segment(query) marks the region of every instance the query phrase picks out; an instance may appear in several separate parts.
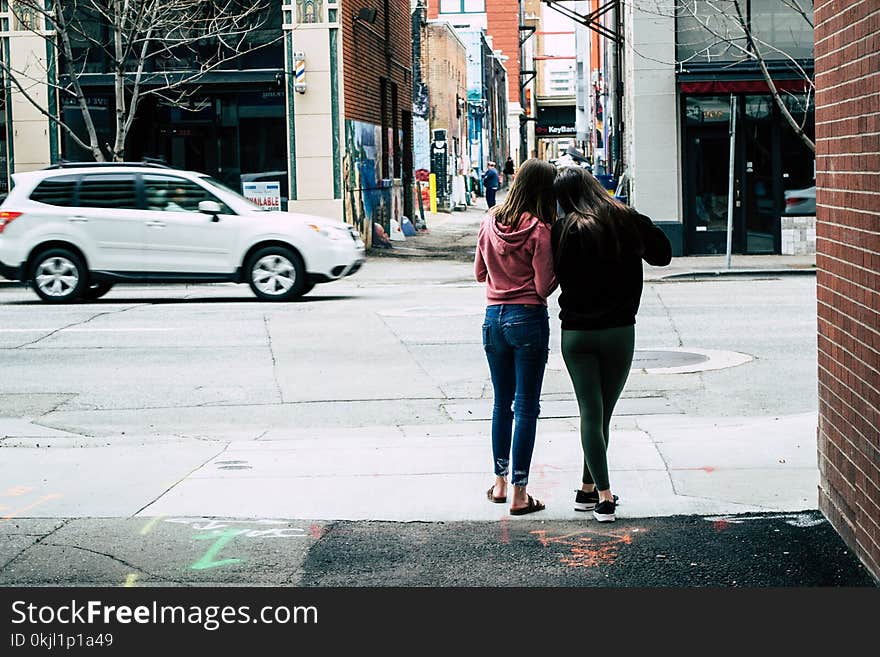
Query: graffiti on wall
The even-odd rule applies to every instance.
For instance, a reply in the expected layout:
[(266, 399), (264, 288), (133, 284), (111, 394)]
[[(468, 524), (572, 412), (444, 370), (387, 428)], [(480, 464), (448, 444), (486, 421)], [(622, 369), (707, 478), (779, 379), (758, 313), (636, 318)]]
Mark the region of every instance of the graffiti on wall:
[[(369, 247), (372, 242), (372, 228), (374, 223), (382, 226), (386, 233), (390, 233), (391, 218), (400, 222), (403, 210), (402, 191), (400, 185), (392, 185), (391, 180), (382, 180), (382, 128), (373, 124), (349, 120), (345, 121), (345, 153), (343, 161), (343, 173), (345, 189), (344, 208), (346, 222), (356, 227)], [(389, 169), (394, 166), (389, 161)]]
[(430, 170), (430, 132), (429, 123), (427, 119), (416, 116), (413, 116), (413, 123), (414, 168), (417, 171), (421, 169), (428, 171)]

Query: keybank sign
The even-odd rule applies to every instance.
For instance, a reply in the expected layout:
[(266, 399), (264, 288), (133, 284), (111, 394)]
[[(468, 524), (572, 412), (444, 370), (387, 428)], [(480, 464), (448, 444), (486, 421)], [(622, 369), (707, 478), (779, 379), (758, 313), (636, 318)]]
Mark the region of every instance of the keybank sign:
[(553, 125), (548, 126), (536, 125), (536, 135), (547, 135), (552, 136), (573, 135), (576, 131), (574, 125), (559, 126)]
[(572, 136), (576, 134), (576, 130), (575, 109), (574, 105), (553, 105), (549, 106), (538, 106), (537, 119), (535, 127), (535, 134), (538, 136), (553, 137), (566, 136)]

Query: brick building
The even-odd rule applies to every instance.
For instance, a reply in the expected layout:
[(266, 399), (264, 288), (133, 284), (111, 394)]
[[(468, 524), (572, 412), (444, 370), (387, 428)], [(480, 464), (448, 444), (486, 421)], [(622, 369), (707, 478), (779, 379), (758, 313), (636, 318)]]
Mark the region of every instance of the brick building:
[(356, 225), (370, 244), (372, 222), (381, 223), (388, 232), (391, 218), (399, 221), (402, 215), (414, 216), (410, 191), (413, 170), (412, 153), (412, 69), (410, 4), (408, 0), (339, 0), (339, 23), (342, 34), (342, 101), (344, 121), (344, 143), (342, 155), (345, 221)]
[(438, 204), (441, 208), (448, 209), (465, 203), (464, 179), (471, 166), (468, 154), (467, 79), (467, 65), (466, 48), (453, 27), (444, 21), (430, 21), (425, 26), (425, 37), (422, 41), (422, 72), (428, 88), (429, 108), (429, 123), (432, 144), (446, 144), (441, 148), (436, 148), (431, 158), (431, 171), (437, 175)]
[(818, 447), (820, 474), (820, 508), (876, 578), (880, 579), (880, 365), (880, 156), (880, 23), (876, 3), (852, 3), (841, 0), (819, 0), (815, 3), (817, 176), (817, 219), (819, 407)]
[[(501, 163), (509, 153), (516, 161), (520, 161), (520, 120), (523, 115), (520, 87), (520, 35), (521, 3), (517, 0), (427, 0), (428, 18), (433, 19), (439, 18), (449, 22), (458, 30), (480, 30), (486, 35), (487, 41), (506, 71), (506, 117), (507, 143)], [(483, 80), (483, 86), (490, 86), (492, 81)]]

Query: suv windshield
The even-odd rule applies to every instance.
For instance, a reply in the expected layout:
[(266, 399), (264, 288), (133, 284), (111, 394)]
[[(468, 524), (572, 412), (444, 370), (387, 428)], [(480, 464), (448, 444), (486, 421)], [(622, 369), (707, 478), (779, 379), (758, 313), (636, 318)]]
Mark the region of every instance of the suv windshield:
[(242, 195), (242, 194), (231, 188), (222, 182), (210, 176), (204, 175), (206, 176), (200, 176), (201, 179), (208, 182), (212, 185), (221, 189), (230, 194), (247, 205), (251, 209), (258, 211), (272, 211), (268, 208), (264, 208), (257, 205)]

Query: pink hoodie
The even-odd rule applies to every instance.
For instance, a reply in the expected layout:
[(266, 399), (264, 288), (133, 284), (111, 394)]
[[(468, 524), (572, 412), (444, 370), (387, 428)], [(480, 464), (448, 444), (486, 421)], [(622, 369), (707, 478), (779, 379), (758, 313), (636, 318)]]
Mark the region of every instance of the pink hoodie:
[(487, 301), (489, 305), (500, 304), (534, 304), (547, 305), (546, 299), (557, 286), (553, 268), (552, 250), (550, 238), (550, 227), (532, 215), (524, 213), (515, 228), (498, 224), (490, 211), (480, 225), (474, 268), (476, 281), (487, 282)]

